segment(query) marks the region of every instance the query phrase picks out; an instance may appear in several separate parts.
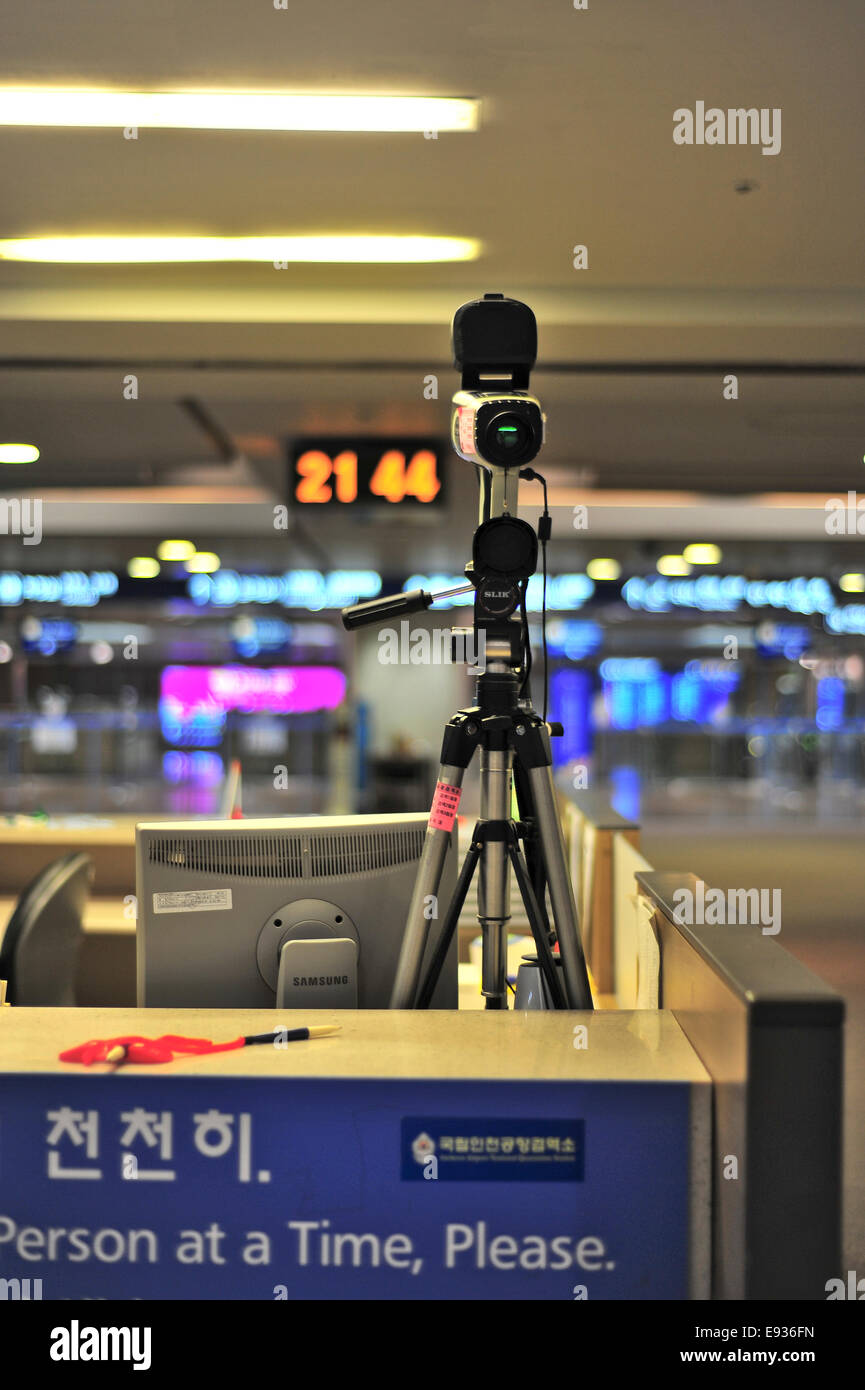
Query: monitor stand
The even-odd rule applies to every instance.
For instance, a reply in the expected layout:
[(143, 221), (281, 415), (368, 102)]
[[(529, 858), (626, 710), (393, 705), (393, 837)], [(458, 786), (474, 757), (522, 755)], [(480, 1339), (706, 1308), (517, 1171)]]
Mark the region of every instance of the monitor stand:
[(356, 942), (349, 938), (324, 937), (315, 939), (292, 939), (285, 943), (280, 954), (276, 998), (276, 1009), (356, 1009), (358, 1005), (358, 952)]

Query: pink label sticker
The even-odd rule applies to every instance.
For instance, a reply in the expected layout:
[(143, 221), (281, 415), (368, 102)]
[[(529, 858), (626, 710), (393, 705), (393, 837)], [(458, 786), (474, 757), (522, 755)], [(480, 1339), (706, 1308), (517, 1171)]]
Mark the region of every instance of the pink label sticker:
[(429, 823), (431, 828), (444, 831), (450, 833), (453, 828), (461, 795), (461, 789), (446, 783), (438, 782), (436, 788), (432, 805)]
[(459, 407), (458, 410), (460, 450), (465, 454), (472, 454), (474, 450), (474, 410), (464, 407)]

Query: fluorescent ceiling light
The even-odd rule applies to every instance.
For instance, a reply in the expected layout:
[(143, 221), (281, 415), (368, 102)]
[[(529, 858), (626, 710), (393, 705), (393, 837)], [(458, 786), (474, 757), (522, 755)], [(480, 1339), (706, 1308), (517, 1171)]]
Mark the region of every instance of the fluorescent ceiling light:
[(475, 239), (429, 236), (330, 235), (312, 236), (215, 237), (206, 236), (70, 236), (0, 239), (0, 260), (60, 263), (102, 264), (192, 262), (335, 263), (418, 263), (474, 260), (481, 248)]
[(0, 447), (0, 464), (25, 464), (37, 461), (40, 456), (40, 450), (34, 445), (23, 443), (2, 443)]
[(213, 129), (340, 132), (460, 132), (477, 130), (479, 103), (475, 99), (407, 96), (198, 91), (170, 92), (148, 92), (20, 87), (0, 87), (0, 126)]

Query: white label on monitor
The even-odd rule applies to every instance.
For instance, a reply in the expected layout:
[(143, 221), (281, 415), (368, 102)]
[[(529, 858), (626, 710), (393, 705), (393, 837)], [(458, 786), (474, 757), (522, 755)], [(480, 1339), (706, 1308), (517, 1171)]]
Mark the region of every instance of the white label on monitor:
[(153, 893), (153, 913), (167, 913), (228, 910), (232, 908), (232, 889), (212, 889), (189, 891)]

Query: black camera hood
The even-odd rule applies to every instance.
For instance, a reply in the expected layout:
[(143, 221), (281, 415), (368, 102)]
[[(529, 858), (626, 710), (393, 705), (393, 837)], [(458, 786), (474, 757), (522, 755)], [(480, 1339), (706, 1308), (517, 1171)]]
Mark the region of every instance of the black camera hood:
[(462, 390), (493, 390), (497, 388), (528, 391), (530, 372), (537, 358), (537, 325), (534, 313), (526, 304), (497, 293), (492, 293), (461, 306), (454, 315), (451, 331), (454, 365), (462, 374)]

